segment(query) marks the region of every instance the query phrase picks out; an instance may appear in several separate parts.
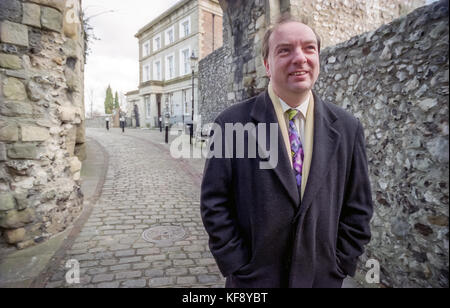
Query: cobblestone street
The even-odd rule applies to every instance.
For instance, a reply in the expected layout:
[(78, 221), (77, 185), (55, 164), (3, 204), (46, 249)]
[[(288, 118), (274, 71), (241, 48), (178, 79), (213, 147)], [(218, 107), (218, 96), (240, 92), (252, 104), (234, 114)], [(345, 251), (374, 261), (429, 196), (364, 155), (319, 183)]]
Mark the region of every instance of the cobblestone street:
[[(108, 168), (101, 193), (79, 234), (74, 236), (72, 245), (64, 250), (46, 272), (45, 287), (224, 287), (224, 281), (208, 248), (208, 239), (201, 220), (199, 207), (201, 175), (204, 159), (176, 160), (170, 156), (168, 145), (164, 144), (164, 134), (157, 131), (128, 129), (124, 134), (118, 129), (107, 130), (87, 128), (87, 136), (92, 145), (98, 143), (108, 155)], [(66, 275), (70, 268), (66, 268), (66, 261), (74, 259), (80, 263), (80, 284), (67, 284)], [(146, 233), (154, 236), (155, 242), (148, 242), (143, 237), (144, 230), (161, 226), (163, 230)], [(177, 232), (169, 232), (176, 227)]]

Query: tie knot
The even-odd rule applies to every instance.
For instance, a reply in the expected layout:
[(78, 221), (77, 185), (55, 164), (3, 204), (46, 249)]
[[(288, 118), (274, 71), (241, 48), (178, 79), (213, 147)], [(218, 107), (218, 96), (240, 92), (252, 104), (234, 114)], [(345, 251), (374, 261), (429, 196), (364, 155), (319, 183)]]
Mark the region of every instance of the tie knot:
[(298, 113), (299, 111), (296, 109), (290, 109), (286, 111), (289, 117), (289, 119), (290, 121), (295, 118), (295, 117)]

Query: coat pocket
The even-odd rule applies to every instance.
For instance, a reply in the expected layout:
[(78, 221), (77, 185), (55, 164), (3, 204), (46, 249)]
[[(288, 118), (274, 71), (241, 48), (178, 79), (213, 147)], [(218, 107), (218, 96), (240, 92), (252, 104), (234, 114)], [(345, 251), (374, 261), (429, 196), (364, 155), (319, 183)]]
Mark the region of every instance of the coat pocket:
[(346, 278), (347, 274), (345, 274), (345, 273), (342, 269), (339, 263), (339, 261), (336, 257), (335, 266), (335, 271), (337, 275), (341, 278)]
[(255, 255), (254, 253), (250, 261), (246, 264), (241, 267), (236, 271), (232, 274), (235, 276), (245, 276), (249, 275), (255, 270), (254, 266), (255, 262)]
[(241, 275), (246, 275), (251, 274), (253, 270), (252, 263), (251, 263), (244, 265), (244, 266), (237, 270), (234, 274)]
[(333, 275), (337, 277), (342, 279), (346, 278), (347, 275), (343, 270), (340, 264), (340, 262), (337, 256), (337, 253), (334, 247), (329, 247), (329, 248), (331, 252), (332, 260), (334, 261), (332, 265), (333, 267)]

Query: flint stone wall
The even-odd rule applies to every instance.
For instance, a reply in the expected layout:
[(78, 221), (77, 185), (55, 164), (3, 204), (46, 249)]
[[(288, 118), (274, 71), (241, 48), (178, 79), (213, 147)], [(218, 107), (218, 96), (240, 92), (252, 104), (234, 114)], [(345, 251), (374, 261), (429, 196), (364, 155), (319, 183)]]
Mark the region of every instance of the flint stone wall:
[(382, 27), (325, 50), (321, 54), (321, 74), (315, 89), (323, 99), (337, 103), (360, 119), (365, 130), (375, 214), (371, 224), (373, 237), (361, 262), (361, 273), (366, 260), (372, 258), (380, 262), (382, 283), (388, 286), (403, 287), (448, 287), (448, 268), (449, 166), (448, 107), (449, 103), (448, 14), (448, 1), (445, 0), (416, 10), (407, 16)]
[(0, 234), (0, 251), (6, 251), (13, 245), (20, 249), (38, 243), (67, 228), (81, 210), (82, 202), (82, 194), (80, 188), (80, 170), (85, 148), (83, 87), (84, 53), (84, 37), (79, 15), (81, 4), (80, 0), (0, 0)]
[(201, 116), (201, 121), (203, 125), (214, 121), (214, 115), (217, 115), (227, 107), (231, 106), (233, 102), (232, 97), (228, 97), (228, 89), (226, 85), (228, 79), (230, 67), (232, 63), (231, 49), (227, 46), (222, 46), (213, 53), (204, 58), (199, 64), (199, 76), (200, 80), (207, 80), (207, 82), (199, 82), (199, 89), (200, 98), (199, 103), (199, 112)]

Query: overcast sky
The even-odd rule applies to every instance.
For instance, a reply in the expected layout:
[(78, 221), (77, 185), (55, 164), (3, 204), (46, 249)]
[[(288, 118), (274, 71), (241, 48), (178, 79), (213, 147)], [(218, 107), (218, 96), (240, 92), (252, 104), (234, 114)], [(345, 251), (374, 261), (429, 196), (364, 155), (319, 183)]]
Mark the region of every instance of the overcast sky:
[(88, 23), (94, 28), (93, 32), (100, 40), (90, 42), (91, 53), (88, 57), (85, 69), (85, 98), (86, 112), (90, 115), (91, 90), (94, 94), (94, 110), (104, 112), (103, 106), (106, 88), (110, 84), (114, 92), (124, 93), (137, 89), (139, 76), (138, 41), (134, 36), (140, 29), (180, 0), (83, 0), (83, 9), (87, 17), (92, 17)]

